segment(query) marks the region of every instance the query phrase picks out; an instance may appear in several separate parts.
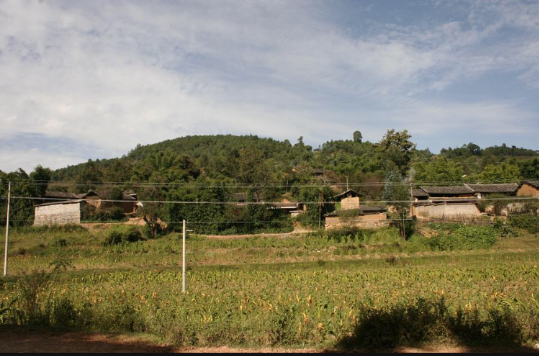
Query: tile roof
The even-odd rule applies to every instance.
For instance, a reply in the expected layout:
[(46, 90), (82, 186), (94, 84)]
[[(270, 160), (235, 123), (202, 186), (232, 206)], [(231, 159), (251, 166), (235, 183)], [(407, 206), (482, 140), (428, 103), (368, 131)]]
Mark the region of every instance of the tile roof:
[(441, 195), (445, 194), (450, 195), (458, 195), (473, 194), (474, 192), (473, 190), (466, 186), (462, 185), (463, 186), (449, 186), (443, 187), (429, 186), (419, 187), (423, 190), (430, 195), (436, 194), (437, 195)]
[(519, 189), (519, 185), (515, 183), (513, 184), (465, 184), (470, 188), (477, 193), (510, 193), (508, 194), (515, 193)]

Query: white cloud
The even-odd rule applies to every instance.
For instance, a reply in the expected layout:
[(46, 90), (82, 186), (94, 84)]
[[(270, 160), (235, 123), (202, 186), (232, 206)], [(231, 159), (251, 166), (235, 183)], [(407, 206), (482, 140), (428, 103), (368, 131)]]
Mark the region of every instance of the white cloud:
[[(210, 3), (197, 1), (161, 2), (125, 1), (0, 1), (0, 121), (4, 138), (24, 134), (40, 134), (50, 138), (67, 138), (89, 147), (97, 147), (112, 156), (122, 155), (139, 143), (145, 144), (189, 134), (250, 133), (294, 140), (300, 136), (320, 142), (331, 138), (346, 137), (360, 125), (367, 139), (378, 139), (385, 130), (402, 122), (423, 135), (441, 133), (440, 128), (454, 128), (476, 122), (490, 127), (489, 131), (514, 133), (537, 128), (537, 118), (516, 103), (487, 101), (461, 103), (450, 99), (430, 101), (423, 95), (442, 91), (451, 86), (492, 71), (518, 72), (518, 77), (529, 86), (537, 88), (539, 55), (537, 35), (536, 6), (519, 6), (508, 10), (503, 3), (473, 7), (468, 18), (444, 22), (428, 27), (420, 24), (400, 25), (377, 23), (374, 33), (351, 34), (323, 14), (330, 10), (328, 3), (276, 1), (268, 2), (219, 1)], [(523, 43), (491, 40), (508, 25), (527, 32)], [(32, 157), (54, 164), (87, 157), (70, 156), (54, 158), (43, 153)], [(11, 166), (6, 154), (0, 157), (0, 168)], [(33, 156), (18, 150), (22, 162)], [(522, 125), (516, 129), (515, 120)]]

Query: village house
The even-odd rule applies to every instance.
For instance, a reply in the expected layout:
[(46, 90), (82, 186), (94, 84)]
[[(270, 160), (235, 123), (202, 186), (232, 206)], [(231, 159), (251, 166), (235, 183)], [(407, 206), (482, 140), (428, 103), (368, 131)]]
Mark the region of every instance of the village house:
[[(412, 214), (419, 219), (467, 219), (477, 217), (481, 215), (481, 211), (477, 205), (483, 200), (487, 200), (487, 205), (484, 211), (489, 214), (494, 214), (494, 204), (488, 204), (488, 197), (494, 194), (503, 195), (509, 197), (518, 195), (519, 189), (519, 185), (515, 183), (510, 184), (464, 184), (461, 186), (439, 187), (433, 186), (423, 186), (412, 191), (412, 196), (414, 201), (412, 207)], [(519, 212), (519, 205), (515, 203), (509, 203), (507, 208), (503, 210), (502, 215), (507, 215), (509, 211)]]
[(268, 208), (271, 209), (280, 209), (285, 211), (290, 214), (292, 218), (297, 217), (297, 216), (306, 212), (307, 208), (305, 204), (297, 202), (292, 202), (285, 199), (283, 202), (273, 204)]
[(478, 199), (485, 199), (488, 195), (493, 194), (501, 194), (509, 196), (515, 196), (519, 188), (519, 184), (513, 183), (511, 184), (466, 184), (464, 185), (473, 190), (475, 194)]
[(412, 205), (412, 215), (424, 220), (431, 219), (467, 219), (477, 217), (482, 215), (476, 204), (477, 197), (473, 189), (463, 185), (464, 186), (449, 186), (445, 187), (427, 186), (422, 186), (411, 193), (415, 201)]
[(516, 195), (520, 197), (539, 197), (539, 180), (525, 180), (527, 181), (522, 181), (521, 185), (519, 187)]
[(387, 218), (387, 208), (384, 206), (360, 206), (360, 194), (353, 190), (350, 189), (334, 197), (339, 203), (336, 210), (334, 212), (326, 214), (325, 217), (326, 221), (325, 226), (326, 229), (336, 229), (349, 227), (366, 228), (377, 228), (389, 226), (389, 222)]
[(120, 207), (126, 215), (135, 214), (140, 204), (135, 193), (123, 193), (121, 201), (111, 202), (107, 201), (94, 191), (90, 191), (82, 194), (77, 194), (65, 192), (51, 191), (47, 191), (42, 198), (45, 203), (39, 204), (35, 206), (35, 216), (34, 225), (39, 226), (43, 225), (66, 224), (80, 224), (83, 213), (82, 213), (86, 207), (93, 207), (96, 211), (116, 207)]

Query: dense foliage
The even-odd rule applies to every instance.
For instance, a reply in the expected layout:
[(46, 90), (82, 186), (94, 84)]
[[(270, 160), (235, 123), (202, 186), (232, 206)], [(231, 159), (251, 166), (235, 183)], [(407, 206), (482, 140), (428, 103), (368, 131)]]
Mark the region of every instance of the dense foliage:
[[(418, 150), (407, 131), (388, 130), (378, 143), (364, 141), (360, 131), (352, 132), (349, 140), (339, 140), (326, 142), (316, 149), (304, 143), (301, 136), (296, 143), (252, 136), (219, 135), (215, 136), (190, 136), (144, 146), (139, 145), (122, 158), (93, 161), (52, 171), (39, 166), (29, 175), (22, 170), (7, 174), (0, 172), (0, 196), (5, 197), (7, 181), (13, 181), (12, 192), (14, 196), (40, 197), (46, 189), (78, 193), (96, 190), (102, 196), (117, 200), (125, 190), (134, 191), (142, 201), (224, 202), (228, 204), (171, 206), (163, 203), (147, 204), (140, 210), (156, 235), (161, 221), (174, 222), (186, 219), (205, 223), (205, 232), (212, 233), (232, 232), (243, 233), (262, 231), (288, 231), (294, 222), (280, 211), (260, 206), (238, 206), (230, 203), (236, 202), (238, 193), (249, 196), (247, 202), (254, 203), (289, 201), (307, 201), (313, 204), (299, 220), (304, 225), (317, 226), (323, 224), (323, 216), (334, 207), (324, 204), (343, 190), (347, 182), (367, 200), (380, 200), (389, 195), (380, 182), (386, 181), (389, 174), (396, 187), (406, 181), (417, 183), (432, 182), (517, 182), (521, 179), (539, 177), (539, 161), (536, 151), (502, 145), (483, 149), (472, 143), (453, 149), (443, 149), (438, 156), (427, 150)], [(17, 199), (12, 202), (12, 224), (28, 224), (33, 220), (33, 205), (39, 201)], [(5, 204), (0, 204), (0, 217), (5, 219)], [(114, 217), (102, 215), (91, 219), (102, 221)], [(406, 195), (394, 189), (393, 196)], [(340, 185), (329, 190), (328, 183)], [(404, 207), (398, 213), (405, 214)], [(143, 183), (158, 184), (149, 186)]]

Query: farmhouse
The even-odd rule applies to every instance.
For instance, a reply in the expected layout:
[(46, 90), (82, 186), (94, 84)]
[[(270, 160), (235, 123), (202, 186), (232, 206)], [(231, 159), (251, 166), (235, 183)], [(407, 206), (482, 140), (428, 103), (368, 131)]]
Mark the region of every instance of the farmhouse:
[(106, 199), (102, 199), (99, 194), (94, 191), (90, 191), (82, 194), (76, 194), (64, 192), (52, 191), (47, 191), (42, 198), (46, 203), (40, 204), (35, 206), (35, 215), (34, 226), (59, 224), (80, 223), (83, 209), (89, 206), (96, 210), (101, 210), (113, 207), (119, 207), (123, 210), (124, 214), (134, 214), (140, 204), (135, 193), (123, 193), (121, 201), (110, 202)]
[(348, 190), (334, 197), (335, 199), (340, 200), (340, 206), (338, 205), (336, 211), (325, 215), (326, 220), (325, 229), (335, 229), (347, 227), (370, 228), (377, 228), (390, 225), (387, 219), (387, 208), (384, 206), (360, 206), (360, 194), (352, 190)]
[(470, 187), (464, 186), (449, 186), (445, 187), (427, 186), (423, 186), (413, 191), (412, 196), (416, 199), (412, 206), (412, 214), (419, 219), (467, 219), (480, 216), (481, 212), (476, 205), (477, 198), (474, 191)]
[(340, 209), (345, 210), (352, 210), (356, 209), (356, 210), (360, 208), (360, 194), (353, 190), (349, 189), (349, 190), (335, 196), (334, 198), (338, 200), (340, 200)]
[(85, 200), (79, 199), (77, 200), (69, 200), (58, 202), (47, 203), (35, 206), (35, 217), (34, 226), (54, 225), (75, 224), (80, 224), (81, 220), (81, 212), (86, 202)]
[(271, 209), (279, 209), (284, 210), (289, 213), (292, 217), (296, 217), (301, 214), (302, 214), (306, 211), (307, 207), (305, 204), (297, 202), (292, 202), (285, 200), (285, 201), (278, 203), (273, 204), (268, 208)]
[(466, 184), (464, 185), (473, 190), (475, 194), (478, 199), (482, 199), (486, 198), (489, 194), (501, 194), (509, 196), (515, 196), (519, 188), (519, 185), (515, 183), (511, 184)]
[(539, 197), (539, 181), (537, 180), (534, 181), (528, 180), (524, 181), (523, 180), (517, 192), (517, 196), (522, 197)]

